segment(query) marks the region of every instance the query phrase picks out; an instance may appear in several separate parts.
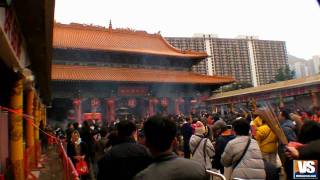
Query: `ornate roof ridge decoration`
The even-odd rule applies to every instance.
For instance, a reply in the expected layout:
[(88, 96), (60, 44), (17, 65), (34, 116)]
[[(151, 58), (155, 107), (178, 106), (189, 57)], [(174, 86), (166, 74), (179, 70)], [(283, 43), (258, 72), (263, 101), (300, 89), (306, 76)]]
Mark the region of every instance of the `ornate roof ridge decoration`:
[(210, 76), (199, 74), (189, 71), (166, 70), (158, 69), (127, 68), (104, 67), (98, 66), (91, 66), (69, 65), (61, 65), (53, 64), (52, 67), (52, 80), (57, 81), (94, 81), (129, 82), (144, 82), (165, 83), (188, 84), (207, 84), (209, 85), (220, 84), (218, 85), (231, 83), (235, 81), (233, 77), (219, 76)]
[[(91, 30), (104, 31), (110, 32), (110, 29), (107, 27), (98, 25), (90, 24), (84, 24), (76, 23), (64, 24), (57, 22), (56, 21), (55, 26), (66, 27), (66, 28), (83, 29)], [(113, 29), (113, 28), (111, 29), (113, 33), (121, 33), (136, 34), (148, 36), (159, 36), (160, 34), (158, 33), (150, 34), (145, 31), (141, 30), (137, 30), (129, 28), (117, 28)]]
[[(145, 32), (147, 31), (136, 30), (128, 28), (118, 28), (114, 29), (110, 24), (109, 28), (102, 26), (90, 24), (82, 24), (76, 23), (64, 24), (55, 22), (54, 27), (54, 33), (53, 46), (56, 48), (88, 49), (100, 50), (105, 51), (121, 51), (133, 53), (140, 53), (158, 55), (179, 57), (197, 59), (202, 59), (208, 56), (206, 52), (200, 52), (189, 50), (181, 50), (172, 46), (172, 45), (161, 36), (160, 32), (152, 34)], [(81, 44), (80, 46), (78, 41), (88, 41), (88, 44)], [(71, 30), (78, 31), (82, 33), (74, 32)], [(106, 39), (101, 39), (102, 36)], [(143, 40), (146, 43), (142, 43)]]

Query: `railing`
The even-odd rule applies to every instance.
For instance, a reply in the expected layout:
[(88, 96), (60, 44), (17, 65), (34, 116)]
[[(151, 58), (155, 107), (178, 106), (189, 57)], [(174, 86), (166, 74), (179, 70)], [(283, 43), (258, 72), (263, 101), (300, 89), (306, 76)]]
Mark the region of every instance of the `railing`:
[(206, 171), (210, 176), (210, 180), (215, 180), (219, 179), (222, 180), (226, 180), (225, 176), (217, 172), (211, 171), (213, 170), (206, 170)]
[(66, 152), (63, 146), (63, 144), (60, 140), (56, 140), (58, 148), (58, 152), (59, 152), (61, 160), (62, 160), (63, 168), (63, 172), (64, 180), (79, 180), (79, 176), (70, 158), (68, 157)]

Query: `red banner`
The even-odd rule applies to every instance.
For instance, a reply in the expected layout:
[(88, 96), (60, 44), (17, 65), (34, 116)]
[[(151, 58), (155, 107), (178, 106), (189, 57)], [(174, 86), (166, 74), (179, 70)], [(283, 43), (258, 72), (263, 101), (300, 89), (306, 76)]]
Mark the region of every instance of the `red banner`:
[(146, 87), (142, 87), (136, 86), (138, 87), (119, 87), (118, 90), (118, 95), (121, 96), (142, 96), (147, 95), (148, 91), (148, 88)]
[(96, 120), (101, 121), (102, 117), (101, 113), (84, 113), (83, 118), (84, 116), (84, 120)]

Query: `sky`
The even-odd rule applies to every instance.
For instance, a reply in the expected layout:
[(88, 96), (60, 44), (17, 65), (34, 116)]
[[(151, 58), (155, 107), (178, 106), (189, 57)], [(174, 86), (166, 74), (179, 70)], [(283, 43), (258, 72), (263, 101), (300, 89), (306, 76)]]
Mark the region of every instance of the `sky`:
[(68, 23), (72, 22), (105, 26), (109, 26), (109, 21), (111, 18), (113, 28), (129, 28), (139, 30), (144, 30), (150, 33), (156, 33), (160, 31), (162, 36), (167, 37), (191, 37), (196, 33), (216, 34), (222, 38), (234, 38), (240, 35), (244, 35), (257, 36), (261, 39), (286, 41), (286, 45), (288, 53), (301, 58), (308, 59), (315, 55), (320, 55), (320, 7), (316, 0), (89, 0), (56, 0), (55, 13), (55, 21), (63, 23)]

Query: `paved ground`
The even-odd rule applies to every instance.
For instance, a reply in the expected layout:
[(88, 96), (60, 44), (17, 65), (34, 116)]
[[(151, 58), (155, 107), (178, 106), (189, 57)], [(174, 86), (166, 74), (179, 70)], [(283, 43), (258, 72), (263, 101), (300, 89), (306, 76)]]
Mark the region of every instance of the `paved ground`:
[(58, 154), (55, 147), (53, 146), (49, 146), (48, 151), (45, 156), (42, 156), (42, 158), (44, 158), (43, 168), (40, 169), (40, 173), (39, 180), (62, 180), (63, 178), (62, 168), (62, 164)]

